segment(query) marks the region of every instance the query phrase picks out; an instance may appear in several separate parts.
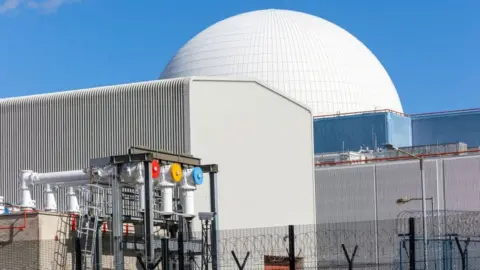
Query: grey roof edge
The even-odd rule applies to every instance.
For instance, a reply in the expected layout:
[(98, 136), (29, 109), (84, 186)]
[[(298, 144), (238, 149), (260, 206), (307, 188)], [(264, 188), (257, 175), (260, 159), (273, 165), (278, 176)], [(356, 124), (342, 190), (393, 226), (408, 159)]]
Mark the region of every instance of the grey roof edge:
[(0, 99), (0, 105), (4, 105), (28, 102), (33, 102), (41, 100), (51, 100), (76, 96), (81, 95), (92, 95), (104, 92), (125, 90), (129, 86), (138, 86), (151, 83), (156, 84), (160, 84), (181, 83), (188, 87), (192, 81), (217, 81), (240, 82), (249, 82), (254, 83), (289, 101), (306, 110), (312, 116), (312, 111), (308, 106), (293, 99), (280, 92), (267, 84), (255, 79), (244, 77), (199, 76), (190, 76), (188, 77), (182, 77), (166, 79), (161, 79), (138, 82), (113, 85), (100, 86), (96, 87), (79, 89), (54, 92), (16, 97), (12, 97)]
[(150, 84), (165, 85), (169, 85), (173, 83), (181, 83), (187, 88), (191, 80), (188, 78), (171, 78), (173, 79), (153, 80), (130, 83), (128, 83), (113, 85), (108, 85), (89, 88), (70, 90), (39, 94), (23, 96), (13, 97), (4, 98), (0, 99), (0, 105), (7, 105), (28, 102), (32, 102), (44, 100), (52, 100), (71, 97), (78, 96), (88, 96), (103, 93), (109, 92), (113, 92), (125, 90), (130, 86), (140, 86)]
[(295, 104), (309, 112), (310, 116), (312, 113), (311, 108), (310, 108), (306, 105), (295, 100), (287, 96), (279, 91), (275, 88), (267, 84), (256, 79), (251, 78), (247, 77), (242, 77), (230, 76), (226, 77), (220, 76), (191, 76), (186, 78), (190, 78), (190, 81), (218, 81), (241, 82), (249, 82), (257, 84), (264, 88), (285, 99)]

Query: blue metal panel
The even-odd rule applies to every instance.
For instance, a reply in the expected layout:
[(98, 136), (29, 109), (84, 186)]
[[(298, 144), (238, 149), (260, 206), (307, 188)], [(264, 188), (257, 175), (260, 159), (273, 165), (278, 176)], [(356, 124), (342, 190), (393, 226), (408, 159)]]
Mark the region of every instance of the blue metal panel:
[(388, 142), (387, 133), (387, 113), (370, 113), (368, 114), (322, 118), (318, 118), (314, 120), (314, 147), (315, 153), (335, 152), (344, 151), (358, 151), (362, 147), (374, 148)]
[(480, 110), (476, 111), (432, 115), (424, 115), (412, 116), (412, 132), (413, 144), (417, 145), (442, 144), (447, 143), (463, 142), (469, 146), (476, 146), (480, 145)]
[(393, 113), (387, 113), (387, 131), (388, 137), (387, 142), (397, 147), (406, 147), (412, 145), (412, 137), (411, 120), (409, 117), (403, 116)]

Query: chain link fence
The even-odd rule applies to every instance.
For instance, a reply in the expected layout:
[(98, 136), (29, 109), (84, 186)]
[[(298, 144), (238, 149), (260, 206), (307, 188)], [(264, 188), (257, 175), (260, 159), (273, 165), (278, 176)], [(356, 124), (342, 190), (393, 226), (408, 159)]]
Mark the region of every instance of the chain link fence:
[[(218, 269), (252, 269), (277, 270), (290, 269), (291, 264), (295, 264), (296, 269), (422, 269), (425, 260), (423, 254), (423, 216), (418, 212), (405, 212), (394, 220), (372, 221), (307, 225), (301, 225), (219, 231)], [(442, 270), (465, 269), (479, 269), (480, 261), (480, 212), (451, 212), (436, 212), (427, 217), (427, 261), (429, 269)], [(38, 236), (43, 229), (37, 224), (37, 232), (33, 230), (36, 221), (32, 218), (26, 221), (31, 226), (24, 229), (6, 229), (0, 231), (0, 270), (21, 269), (44, 269), (48, 270), (73, 269), (75, 254), (71, 231), (61, 234), (57, 233), (55, 239), (41, 241)], [(101, 269), (114, 269), (114, 264), (109, 231), (102, 234), (102, 248)], [(189, 243), (185, 243), (185, 260), (190, 269), (202, 269), (201, 256), (197, 254), (191, 255), (188, 251), (195, 249)], [(135, 252), (125, 252), (125, 269), (139, 269)], [(170, 253), (170, 269), (178, 269), (178, 255), (173, 247)], [(200, 233), (193, 233), (197, 248), (202, 238)], [(133, 235), (126, 235), (124, 241), (131, 241)], [(172, 237), (171, 244), (175, 244), (176, 239)], [(68, 222), (61, 226), (69, 227)]]

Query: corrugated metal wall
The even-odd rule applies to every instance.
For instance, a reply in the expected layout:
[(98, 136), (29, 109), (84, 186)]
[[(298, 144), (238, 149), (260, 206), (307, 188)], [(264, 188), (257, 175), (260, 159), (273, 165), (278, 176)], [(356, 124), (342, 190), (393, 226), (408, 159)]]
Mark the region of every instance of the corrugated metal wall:
[(477, 111), (446, 114), (412, 116), (412, 130), (413, 144), (416, 145), (441, 144), (445, 143), (464, 142), (470, 146), (480, 146), (480, 110)]
[(392, 113), (382, 113), (368, 113), (359, 115), (331, 117), (327, 118), (318, 118), (314, 120), (314, 130), (315, 152), (316, 154), (328, 152), (353, 151), (358, 151), (361, 147), (373, 149), (387, 143), (397, 146), (411, 146), (411, 127), (409, 118)]
[[(189, 153), (189, 126), (188, 95), (184, 93), (188, 89), (187, 79), (173, 79), (104, 87), (44, 95), (0, 100), (0, 148), (2, 154), (0, 158), (0, 195), (4, 195), (7, 202), (17, 203), (19, 199), (18, 180), (19, 170), (28, 169), (40, 172), (80, 169), (87, 166), (90, 158), (126, 153), (129, 146), (142, 145), (182, 153)], [(37, 207), (43, 207), (41, 187), (37, 187), (33, 195), (37, 202)], [(63, 203), (63, 196), (58, 196), (59, 205)]]
[[(399, 239), (397, 235), (399, 227), (405, 227), (405, 221), (396, 219), (399, 217), (403, 219), (410, 216), (406, 211), (412, 211), (418, 213), (421, 209), (421, 201), (412, 201), (403, 205), (397, 205), (396, 200), (402, 197), (421, 198), (419, 161), (414, 161), (391, 162), (363, 165), (324, 168), (316, 170), (316, 199), (317, 223), (319, 228), (330, 227), (339, 230), (341, 224), (336, 222), (351, 222), (345, 224), (346, 229), (345, 238), (340, 242), (352, 247), (359, 244), (359, 250), (367, 251), (359, 254), (358, 262), (392, 262), (398, 259), (398, 249)], [(434, 201), (433, 210), (453, 210), (476, 211), (480, 208), (480, 156), (467, 156), (442, 159), (430, 159), (425, 161), (426, 198), (433, 197)], [(429, 235), (443, 231), (442, 220), (428, 219), (427, 223)], [(460, 220), (453, 216), (447, 223), (457, 224), (456, 228), (449, 225), (449, 230), (459, 233), (464, 229), (458, 227)], [(339, 245), (329, 247), (328, 243), (339, 244), (331, 239), (327, 239), (322, 242), (323, 247), (327, 243), (324, 253), (335, 249)], [(430, 199), (426, 208), (430, 217), (432, 209)], [(420, 229), (420, 220), (417, 215), (417, 225)], [(430, 255), (432, 259), (434, 248), (432, 245)], [(472, 229), (466, 224), (466, 228)]]
[[(316, 201), (317, 223), (334, 222), (347, 222), (395, 219), (400, 212), (408, 210), (421, 210), (421, 203), (416, 200), (404, 205), (395, 204), (396, 199), (403, 197), (421, 197), (419, 161), (403, 161), (373, 164), (322, 168), (316, 170)], [(429, 159), (425, 161), (426, 197), (434, 197), (435, 209), (460, 210), (478, 210), (480, 206), (480, 156), (465, 156), (442, 159)]]

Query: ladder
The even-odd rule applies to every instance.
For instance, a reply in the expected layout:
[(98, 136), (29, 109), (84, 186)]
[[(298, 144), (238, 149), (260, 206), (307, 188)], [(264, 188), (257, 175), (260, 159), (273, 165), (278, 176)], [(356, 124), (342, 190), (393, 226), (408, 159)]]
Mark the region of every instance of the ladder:
[(79, 206), (80, 210), (79, 221), (79, 225), (77, 229), (77, 236), (81, 241), (82, 266), (82, 270), (87, 270), (94, 269), (96, 244), (96, 235), (99, 223), (99, 217), (103, 214), (105, 194), (103, 187), (94, 184), (90, 184), (81, 187), (79, 191), (79, 200), (80, 198)]

